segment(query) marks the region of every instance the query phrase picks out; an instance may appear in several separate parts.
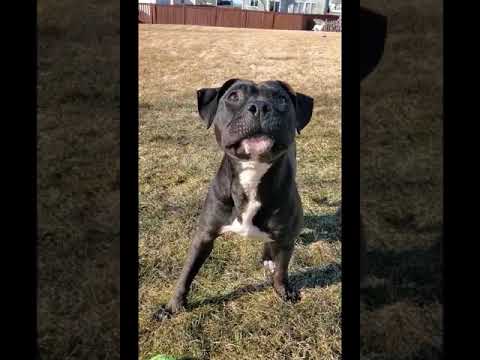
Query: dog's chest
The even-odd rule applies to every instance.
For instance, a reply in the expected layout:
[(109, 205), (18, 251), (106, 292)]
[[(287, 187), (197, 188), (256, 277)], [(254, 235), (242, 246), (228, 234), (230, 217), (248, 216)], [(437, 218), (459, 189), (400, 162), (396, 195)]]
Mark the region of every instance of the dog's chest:
[(241, 212), (241, 219), (237, 218), (229, 225), (222, 227), (221, 233), (232, 232), (247, 237), (259, 238), (267, 241), (271, 241), (270, 237), (267, 233), (263, 232), (253, 224), (253, 219), (262, 205), (261, 204), (257, 197), (258, 187), (263, 176), (269, 169), (270, 165), (268, 164), (252, 161), (241, 162), (241, 169), (239, 173), (239, 182), (245, 194), (247, 201)]

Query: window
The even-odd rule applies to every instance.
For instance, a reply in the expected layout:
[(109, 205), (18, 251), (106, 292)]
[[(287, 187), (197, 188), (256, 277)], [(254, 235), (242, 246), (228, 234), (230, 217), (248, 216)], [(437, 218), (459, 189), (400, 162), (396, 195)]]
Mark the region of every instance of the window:
[(250, 0), (250, 6), (253, 7), (258, 7), (258, 0)]
[(332, 2), (330, 2), (329, 7), (329, 12), (340, 13), (341, 13), (342, 9), (342, 2), (337, 0), (338, 1)]
[(279, 12), (280, 10), (280, 0), (276, 1), (274, 0), (270, 0), (269, 6), (269, 10), (275, 12)]
[(306, 3), (305, 8), (305, 13), (307, 14), (311, 14), (312, 6), (314, 4), (310, 3)]
[(293, 10), (294, 13), (299, 13), (310, 14), (313, 12), (314, 6), (314, 2), (311, 1), (313, 0), (297, 0), (294, 5)]

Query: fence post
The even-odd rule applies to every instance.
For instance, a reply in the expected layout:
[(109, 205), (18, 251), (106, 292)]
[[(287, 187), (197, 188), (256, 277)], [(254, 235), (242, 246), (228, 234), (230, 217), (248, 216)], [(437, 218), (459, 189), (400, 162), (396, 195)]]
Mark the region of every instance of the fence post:
[(215, 6), (215, 17), (214, 26), (218, 26), (217, 21), (217, 16), (218, 6)]
[(275, 27), (276, 13), (276, 11), (273, 11), (273, 15), (272, 28), (273, 30)]

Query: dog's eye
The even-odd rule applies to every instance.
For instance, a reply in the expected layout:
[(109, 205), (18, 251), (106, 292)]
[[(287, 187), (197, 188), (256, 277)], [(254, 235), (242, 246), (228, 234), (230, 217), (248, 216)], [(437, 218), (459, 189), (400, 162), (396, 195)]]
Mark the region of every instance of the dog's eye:
[(237, 91), (235, 91), (231, 92), (228, 96), (227, 99), (232, 102), (238, 102), (240, 98), (240, 97)]
[(287, 105), (288, 103), (288, 101), (286, 97), (284, 96), (279, 96), (278, 99), (278, 103), (281, 105)]

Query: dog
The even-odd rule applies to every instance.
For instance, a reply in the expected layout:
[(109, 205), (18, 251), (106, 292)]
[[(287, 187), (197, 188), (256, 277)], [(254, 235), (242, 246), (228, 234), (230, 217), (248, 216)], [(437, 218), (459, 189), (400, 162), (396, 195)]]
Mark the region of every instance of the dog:
[(156, 313), (157, 319), (173, 314), (184, 308), (191, 283), (213, 248), (215, 239), (222, 234), (233, 233), (263, 241), (263, 253), (261, 261), (272, 278), (274, 291), (286, 302), (297, 302), (300, 294), (288, 283), (288, 265), (294, 249), (294, 242), (303, 227), (303, 210), (295, 179), (296, 169), (296, 155), (295, 138), (311, 120), (314, 102), (312, 97), (294, 91), (287, 83), (280, 81), (255, 82), (241, 79), (230, 79), (218, 88), (204, 88), (197, 91), (198, 113), (208, 130), (213, 124), (216, 141), (224, 154), (219, 168), (210, 185), (184, 266), (170, 301)]

